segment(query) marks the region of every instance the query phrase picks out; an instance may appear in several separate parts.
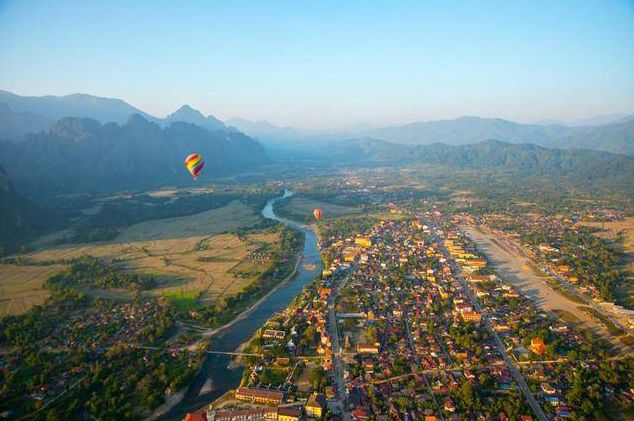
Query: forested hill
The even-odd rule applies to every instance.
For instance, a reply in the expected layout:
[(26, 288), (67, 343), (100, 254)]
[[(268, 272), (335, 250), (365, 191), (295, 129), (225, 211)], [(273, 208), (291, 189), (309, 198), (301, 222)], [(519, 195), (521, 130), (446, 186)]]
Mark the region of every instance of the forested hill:
[(492, 140), (481, 142), (476, 144), (455, 146), (443, 144), (421, 145), (401, 145), (369, 138), (363, 138), (336, 142), (323, 149), (329, 161), (333, 163), (402, 165), (420, 163), (459, 168), (481, 168), (502, 170), (509, 174), (521, 177), (544, 177), (554, 180), (567, 180), (573, 183), (605, 184), (610, 182), (614, 188), (634, 190), (634, 158), (623, 155), (597, 151), (574, 149), (553, 149), (530, 144), (515, 144)]
[(39, 209), (16, 193), (10, 180), (5, 170), (0, 165), (0, 256), (14, 251), (24, 242), (34, 234), (40, 231), (47, 222)]
[(211, 131), (189, 123), (175, 122), (165, 129), (135, 113), (123, 126), (114, 123), (102, 124), (95, 120), (86, 118), (62, 118), (48, 131), (28, 135), (23, 142), (0, 142), (0, 164), (4, 165), (14, 182), (20, 189), (32, 194), (91, 191), (112, 191), (157, 186), (163, 183), (186, 182), (190, 179), (182, 163), (188, 154), (196, 152), (203, 154), (206, 165), (200, 178), (202, 182), (209, 181), (215, 176), (226, 175), (249, 170), (266, 162), (267, 158), (261, 145), (244, 134), (233, 131)]

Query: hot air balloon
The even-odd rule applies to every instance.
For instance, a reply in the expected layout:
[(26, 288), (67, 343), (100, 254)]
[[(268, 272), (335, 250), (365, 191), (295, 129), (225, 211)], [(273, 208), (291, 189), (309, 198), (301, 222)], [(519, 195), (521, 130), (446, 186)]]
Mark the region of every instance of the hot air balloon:
[(204, 166), (204, 162), (201, 155), (197, 153), (195, 153), (188, 156), (185, 160), (185, 165), (187, 169), (191, 174), (194, 180), (196, 180), (201, 172)]
[(319, 208), (315, 208), (313, 211), (314, 218), (318, 220), (321, 219), (323, 215), (323, 211)]

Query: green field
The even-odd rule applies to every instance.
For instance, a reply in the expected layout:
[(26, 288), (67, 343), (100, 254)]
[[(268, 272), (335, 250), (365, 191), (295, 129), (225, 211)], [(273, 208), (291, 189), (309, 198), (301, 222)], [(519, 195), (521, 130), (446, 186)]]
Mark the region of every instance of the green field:
[(198, 301), (200, 294), (198, 291), (165, 291), (162, 293), (162, 297), (166, 298), (172, 306), (176, 308), (180, 312), (187, 312), (198, 309), (202, 306)]

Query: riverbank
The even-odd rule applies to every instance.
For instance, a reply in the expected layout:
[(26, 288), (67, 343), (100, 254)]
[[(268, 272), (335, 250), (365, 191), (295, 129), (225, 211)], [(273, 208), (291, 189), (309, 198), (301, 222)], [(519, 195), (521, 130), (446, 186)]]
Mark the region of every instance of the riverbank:
[(226, 329), (231, 327), (248, 316), (273, 294), (282, 287), (292, 280), (296, 275), (302, 260), (302, 253), (299, 252), (294, 266), (292, 272), (288, 276), (278, 283), (268, 292), (229, 322), (222, 326), (211, 330), (209, 332), (206, 336), (213, 336)]
[[(277, 284), (267, 293), (229, 322), (220, 327), (208, 330), (207, 337), (213, 337), (210, 350), (224, 352), (233, 352), (246, 341), (275, 313), (287, 307), (301, 290), (319, 275), (323, 266), (319, 254), (316, 233), (312, 227), (278, 217), (273, 211), (273, 204), (283, 197), (288, 197), (291, 193), (287, 191), (283, 196), (269, 200), (262, 211), (264, 217), (284, 224), (288, 227), (304, 234), (304, 242), (302, 252), (295, 263), (291, 274)], [(229, 355), (207, 354), (199, 372), (187, 389), (183, 398), (160, 418), (168, 420), (181, 420), (186, 413), (199, 410), (238, 385), (241, 379), (243, 370), (230, 364), (232, 359)], [(210, 384), (214, 385), (211, 391), (204, 387), (205, 384)]]
[[(302, 259), (302, 254), (300, 250), (297, 256), (295, 265), (290, 274), (278, 283), (268, 292), (245, 310), (239, 314), (229, 322), (217, 328), (207, 330), (201, 333), (202, 337), (201, 340), (205, 340), (231, 327), (248, 316), (270, 296), (286, 284), (292, 280), (297, 273), (299, 267)], [(153, 421), (164, 415), (170, 411), (182, 401), (186, 392), (190, 385), (187, 386), (168, 397), (165, 403), (158, 408), (148, 417), (143, 421)]]

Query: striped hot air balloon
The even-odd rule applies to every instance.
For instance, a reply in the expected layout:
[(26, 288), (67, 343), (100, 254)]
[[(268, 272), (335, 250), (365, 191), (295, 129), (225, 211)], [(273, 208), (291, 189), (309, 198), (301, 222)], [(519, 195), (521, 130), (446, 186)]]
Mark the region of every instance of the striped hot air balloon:
[(204, 166), (204, 162), (201, 155), (197, 153), (195, 153), (188, 156), (185, 160), (185, 165), (187, 169), (191, 174), (194, 180), (196, 180), (201, 172)]
[(315, 218), (316, 219), (318, 220), (322, 218), (323, 214), (323, 211), (319, 208), (317, 208), (313, 210), (313, 214)]

